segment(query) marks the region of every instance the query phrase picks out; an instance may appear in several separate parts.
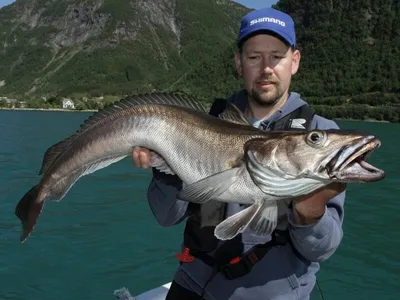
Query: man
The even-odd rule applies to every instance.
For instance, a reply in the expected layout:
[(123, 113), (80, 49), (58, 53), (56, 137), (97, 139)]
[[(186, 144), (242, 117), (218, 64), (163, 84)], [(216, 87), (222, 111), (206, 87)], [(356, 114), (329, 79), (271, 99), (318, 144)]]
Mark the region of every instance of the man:
[[(286, 223), (286, 238), (278, 242), (279, 235), (261, 237), (253, 235), (246, 230), (232, 241), (215, 241), (212, 232), (213, 227), (201, 227), (201, 220), (207, 213), (206, 209), (176, 199), (176, 195), (181, 186), (180, 179), (153, 169), (154, 175), (148, 191), (148, 199), (152, 210), (158, 222), (164, 226), (173, 226), (188, 217), (185, 230), (184, 253), (177, 256), (181, 261), (168, 295), (166, 299), (258, 299), (308, 299), (315, 283), (315, 274), (319, 268), (319, 263), (332, 255), (339, 245), (342, 237), (343, 208), (345, 195), (345, 184), (332, 184), (309, 195), (296, 199), (290, 199), (285, 215)], [(242, 19), (238, 40), (238, 49), (235, 55), (235, 63), (238, 74), (243, 78), (245, 89), (228, 98), (242, 110), (253, 125), (265, 130), (277, 130), (277, 124), (286, 117), (306, 106), (297, 93), (289, 93), (291, 78), (298, 70), (301, 55), (296, 46), (294, 23), (290, 16), (272, 8), (252, 11)], [(312, 114), (308, 127), (323, 129), (338, 128), (334, 122)], [(133, 150), (133, 159), (136, 166), (149, 167), (149, 154), (147, 150), (138, 148)], [(238, 204), (227, 204), (223, 211), (223, 219), (245, 208)], [(292, 120), (291, 127), (303, 128), (308, 123), (301, 120), (297, 123)], [(208, 212), (207, 218), (212, 218), (212, 213)]]

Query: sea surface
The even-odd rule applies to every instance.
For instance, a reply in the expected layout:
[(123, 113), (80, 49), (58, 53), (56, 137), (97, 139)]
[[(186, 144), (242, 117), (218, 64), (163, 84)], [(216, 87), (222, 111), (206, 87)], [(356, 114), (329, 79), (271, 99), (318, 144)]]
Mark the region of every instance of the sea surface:
[[(31, 111), (0, 111), (0, 300), (67, 300), (76, 299), (111, 300), (116, 298), (112, 292), (125, 286), (133, 296), (170, 281), (178, 264), (174, 256), (182, 239), (183, 225), (167, 228), (163, 228), (157, 224), (146, 200), (146, 193), (151, 171), (134, 168), (130, 158), (80, 179), (61, 202), (47, 202), (34, 231), (25, 243), (20, 243), (21, 226), (14, 213), (15, 206), (24, 193), (37, 183), (43, 155), (48, 147), (73, 133), (91, 113)], [(354, 184), (348, 186), (345, 208), (344, 237), (341, 246), (331, 258), (322, 264), (318, 277), (319, 290), (315, 288), (312, 299), (331, 300), (400, 299), (400, 154), (400, 124), (373, 123), (349, 121), (337, 121), (340, 127), (370, 131), (381, 138), (382, 146), (369, 159), (373, 164), (386, 170), (387, 176), (383, 181), (369, 184)]]

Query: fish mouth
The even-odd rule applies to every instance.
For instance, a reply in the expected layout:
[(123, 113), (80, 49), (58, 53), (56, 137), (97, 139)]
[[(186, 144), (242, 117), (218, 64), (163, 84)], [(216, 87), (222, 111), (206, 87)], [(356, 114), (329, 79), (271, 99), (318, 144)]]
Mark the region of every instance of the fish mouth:
[(358, 140), (350, 146), (343, 146), (330, 161), (327, 166), (328, 173), (331, 178), (344, 182), (372, 182), (382, 180), (385, 176), (385, 172), (382, 170), (377, 168), (366, 161), (375, 150), (381, 146), (380, 140), (373, 136), (362, 138)]

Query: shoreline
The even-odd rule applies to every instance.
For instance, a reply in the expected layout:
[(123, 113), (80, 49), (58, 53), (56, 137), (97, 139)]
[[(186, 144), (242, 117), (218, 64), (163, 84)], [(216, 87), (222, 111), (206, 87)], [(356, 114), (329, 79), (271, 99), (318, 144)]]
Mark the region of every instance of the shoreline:
[(84, 110), (68, 109), (58, 108), (12, 108), (0, 107), (0, 110), (17, 111), (53, 111), (72, 112), (96, 112), (99, 110), (92, 110), (88, 109)]
[[(0, 107), (0, 110), (17, 111), (48, 111), (75, 112), (97, 112), (98, 110), (93, 109), (79, 110), (73, 109), (53, 108), (12, 108)], [(361, 122), (382, 123), (391, 123), (390, 121), (382, 120), (367, 119), (363, 120), (359, 119), (352, 119), (334, 118), (334, 120), (343, 121), (352, 121)]]
[(392, 122), (384, 120), (367, 119), (363, 120), (359, 119), (352, 119), (334, 118), (334, 120), (343, 121), (352, 121), (363, 122), (380, 123), (389, 123), (389, 124)]

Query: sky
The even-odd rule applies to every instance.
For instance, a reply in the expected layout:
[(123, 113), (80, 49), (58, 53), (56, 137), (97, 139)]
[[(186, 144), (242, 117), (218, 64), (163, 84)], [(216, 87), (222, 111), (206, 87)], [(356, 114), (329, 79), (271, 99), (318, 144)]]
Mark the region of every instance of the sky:
[[(241, 4), (250, 8), (258, 8), (269, 7), (273, 4), (274, 4), (279, 0), (235, 0), (235, 2), (237, 2)], [(7, 5), (15, 1), (13, 0), (0, 0), (0, 7)]]
[(15, 1), (13, 0), (0, 0), (0, 7), (7, 5)]
[[(235, 0), (235, 2), (237, 2), (241, 4), (250, 8), (256, 8), (254, 9), (269, 7), (272, 5), (277, 3), (279, 1), (277, 0)], [(1, 0), (0, 1), (1, 3)]]

